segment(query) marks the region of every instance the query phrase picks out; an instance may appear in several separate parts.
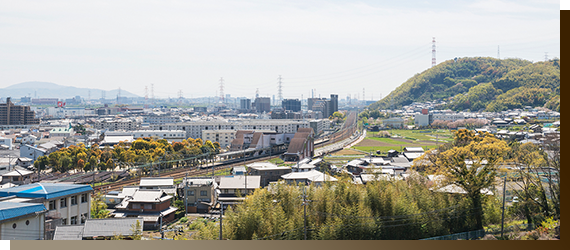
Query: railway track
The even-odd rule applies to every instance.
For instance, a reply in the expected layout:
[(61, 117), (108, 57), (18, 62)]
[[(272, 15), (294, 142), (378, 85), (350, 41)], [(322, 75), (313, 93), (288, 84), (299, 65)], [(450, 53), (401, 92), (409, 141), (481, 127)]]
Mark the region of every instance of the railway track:
[[(184, 178), (187, 173), (189, 177), (194, 176), (201, 176), (220, 170), (264, 160), (268, 160), (272, 158), (278, 157), (278, 154), (271, 156), (264, 156), (238, 162), (234, 161), (227, 163), (222, 162), (214, 163), (213, 169), (212, 171), (212, 166), (205, 167), (201, 166), (195, 167), (186, 167), (178, 168), (165, 172), (160, 172), (159, 177), (171, 177), (175, 179)], [(322, 147), (340, 141), (349, 137), (353, 134), (356, 129), (356, 112), (350, 112), (345, 122), (340, 130), (328, 138), (329, 140), (318, 145)], [(94, 187), (94, 190), (106, 192), (111, 191), (120, 191), (124, 186), (137, 185), (140, 181), (141, 177), (153, 177), (151, 176), (139, 176), (127, 180), (117, 181), (117, 182), (101, 185)]]

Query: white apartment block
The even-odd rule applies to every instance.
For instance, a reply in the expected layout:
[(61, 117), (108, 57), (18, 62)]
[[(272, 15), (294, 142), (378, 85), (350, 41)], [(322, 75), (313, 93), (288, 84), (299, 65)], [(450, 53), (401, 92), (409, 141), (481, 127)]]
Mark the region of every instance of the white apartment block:
[(455, 122), (453, 121), (461, 120), (465, 119), (465, 116), (462, 114), (457, 113), (453, 114), (443, 114), (435, 113), (437, 114), (432, 114), (432, 121), (438, 120), (445, 121), (450, 121)]
[(135, 140), (139, 138), (143, 138), (147, 137), (152, 138), (165, 139), (170, 142), (182, 142), (182, 140), (186, 139), (186, 132), (181, 130), (139, 130), (133, 132), (133, 137)]
[(113, 131), (121, 130), (126, 131), (130, 131), (138, 129), (140, 125), (139, 123), (131, 120), (123, 119), (122, 120), (106, 121), (108, 120), (99, 121), (94, 124), (94, 128), (99, 130), (106, 129)]
[(149, 115), (151, 116), (146, 116), (143, 118), (143, 122), (145, 123), (154, 124), (162, 124), (175, 123), (180, 122), (180, 118), (179, 116), (163, 115), (157, 116), (159, 115)]
[(300, 128), (309, 128), (309, 121), (289, 120), (251, 120), (216, 121), (208, 121), (188, 122), (172, 124), (154, 125), (150, 125), (151, 130), (182, 130), (186, 132), (186, 138), (203, 138), (202, 131), (217, 130), (235, 130), (233, 131), (242, 130), (265, 130), (274, 131), (278, 133), (295, 133)]
[(225, 148), (229, 146), (234, 138), (235, 138), (236, 131), (234, 130), (204, 130), (202, 133), (202, 141), (204, 141), (209, 140), (213, 142), (217, 142), (220, 144), (221, 148)]

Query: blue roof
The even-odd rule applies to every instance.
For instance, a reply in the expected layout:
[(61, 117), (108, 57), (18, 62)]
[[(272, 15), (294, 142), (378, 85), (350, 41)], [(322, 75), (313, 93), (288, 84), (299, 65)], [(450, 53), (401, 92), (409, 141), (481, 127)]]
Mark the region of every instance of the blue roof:
[(42, 204), (32, 203), (26, 203), (6, 202), (0, 202), (0, 221), (2, 221), (21, 216), (38, 212), (46, 211), (46, 207)]
[(23, 185), (4, 189), (0, 189), (0, 197), (14, 196), (25, 198), (39, 198), (50, 199), (60, 197), (62, 197), (93, 190), (90, 185), (71, 184), (51, 183), (35, 183), (31, 184)]

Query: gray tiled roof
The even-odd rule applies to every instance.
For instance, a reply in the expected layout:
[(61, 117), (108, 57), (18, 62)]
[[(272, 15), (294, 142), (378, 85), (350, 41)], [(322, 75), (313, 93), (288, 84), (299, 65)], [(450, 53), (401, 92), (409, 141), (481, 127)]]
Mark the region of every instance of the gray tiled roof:
[(84, 226), (85, 225), (80, 225), (76, 226), (58, 226), (55, 231), (53, 240), (82, 240), (82, 233)]
[(126, 236), (134, 234), (132, 230), (134, 225), (136, 225), (137, 219), (139, 222), (142, 229), (143, 224), (143, 220), (140, 218), (109, 218), (107, 219), (93, 219), (85, 221), (85, 226), (83, 234), (83, 237), (104, 236), (108, 237), (116, 235), (121, 235)]
[[(222, 177), (220, 180), (220, 184), (219, 188), (222, 189), (242, 189), (246, 187), (246, 176), (228, 176), (226, 177)], [(247, 176), (247, 189), (255, 189), (260, 187), (260, 184), (261, 176)]]

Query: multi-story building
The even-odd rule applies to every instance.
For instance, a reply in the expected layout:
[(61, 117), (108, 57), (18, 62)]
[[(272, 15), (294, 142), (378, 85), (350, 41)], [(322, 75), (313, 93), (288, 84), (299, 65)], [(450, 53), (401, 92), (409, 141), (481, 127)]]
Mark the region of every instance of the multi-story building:
[(247, 99), (248, 98), (244, 99), (240, 99), (240, 109), (243, 110), (250, 110), (251, 108), (251, 99)]
[(31, 125), (40, 123), (39, 119), (35, 118), (35, 112), (30, 110), (30, 106), (23, 106), (15, 105), (11, 102), (11, 98), (8, 97), (5, 104), (0, 104), (0, 125)]
[(52, 220), (60, 220), (62, 225), (70, 225), (83, 224), (86, 219), (90, 217), (91, 199), (91, 194), (93, 190), (90, 185), (50, 183), (33, 183), (4, 189), (0, 189), (0, 197), (11, 197), (2, 201), (29, 203), (39, 203), (44, 205), (48, 210), (46, 217), (46, 222)]
[(119, 120), (104, 120), (95, 122), (94, 127), (96, 129), (102, 130), (103, 129), (107, 129), (112, 131), (121, 130), (126, 131), (130, 131), (138, 129), (140, 127), (140, 123), (137, 122), (129, 119), (121, 119)]
[(175, 123), (180, 121), (180, 117), (179, 116), (163, 115), (156, 115), (152, 114), (148, 116), (144, 116), (143, 121), (144, 123), (153, 124), (160, 124)]
[(284, 110), (290, 110), (294, 112), (298, 112), (301, 111), (301, 101), (298, 99), (284, 99), (282, 102), (282, 106)]
[(200, 212), (209, 212), (210, 208), (213, 204), (216, 199), (216, 195), (215, 189), (217, 188), (217, 184), (213, 177), (193, 177), (188, 179), (184, 178), (181, 184), (178, 185), (178, 192), (180, 197), (186, 202), (186, 206), (187, 212), (193, 213)]
[(254, 106), (257, 112), (261, 113), (266, 112), (270, 112), (271, 110), (271, 99), (268, 97), (257, 97), (254, 102)]
[(133, 132), (133, 138), (135, 139), (148, 137), (150, 138), (165, 139), (170, 142), (182, 142), (182, 140), (186, 139), (186, 132), (181, 130), (138, 130)]
[(206, 131), (227, 130), (257, 130), (274, 131), (278, 133), (295, 133), (300, 128), (309, 128), (309, 121), (291, 120), (273, 120), (251, 119), (245, 119), (243, 120), (221, 121), (209, 121), (187, 122), (173, 124), (155, 125), (150, 125), (150, 129), (155, 130), (182, 130), (186, 132), (186, 138), (203, 138), (202, 134)]
[(225, 148), (231, 145), (232, 140), (235, 139), (236, 131), (237, 130), (204, 130), (202, 133), (202, 141), (204, 142), (208, 140), (212, 142), (217, 142), (220, 144), (221, 148)]
[(325, 129), (330, 128), (330, 120), (326, 119), (320, 119), (316, 120), (313, 120), (309, 121), (310, 126), (315, 132), (316, 135), (318, 135), (322, 133)]

